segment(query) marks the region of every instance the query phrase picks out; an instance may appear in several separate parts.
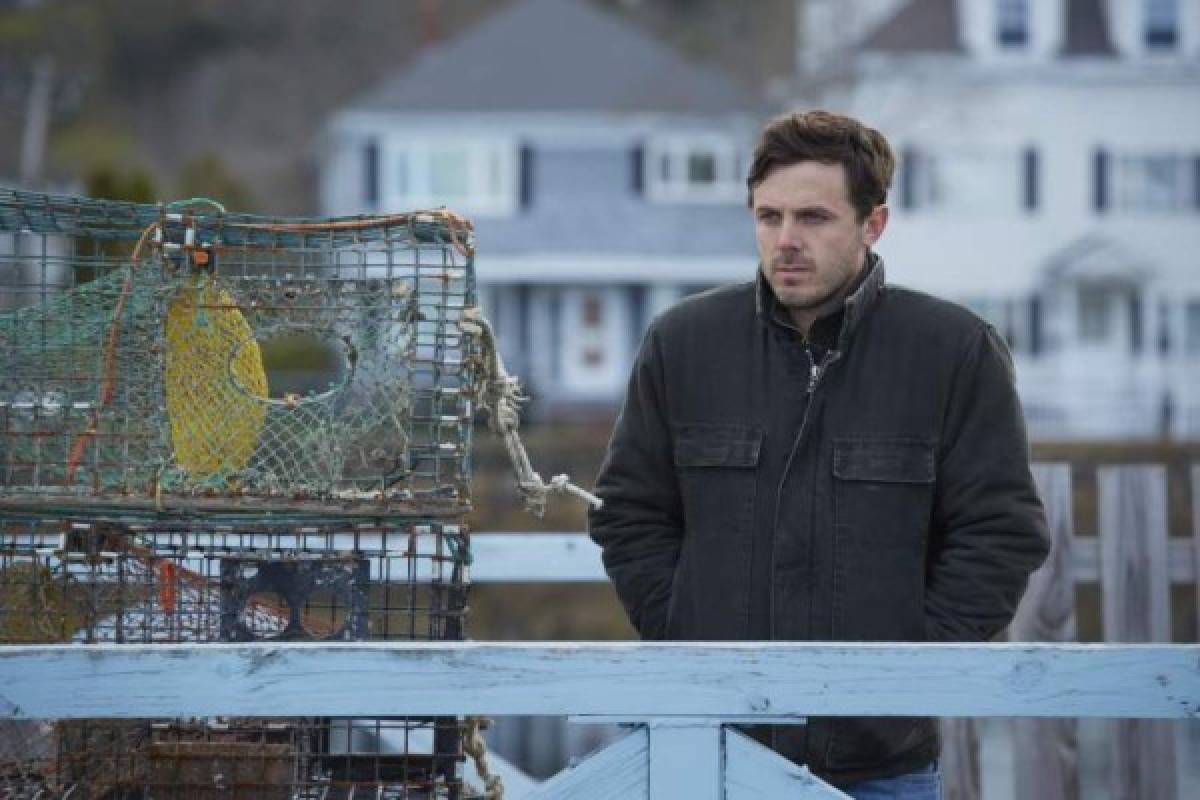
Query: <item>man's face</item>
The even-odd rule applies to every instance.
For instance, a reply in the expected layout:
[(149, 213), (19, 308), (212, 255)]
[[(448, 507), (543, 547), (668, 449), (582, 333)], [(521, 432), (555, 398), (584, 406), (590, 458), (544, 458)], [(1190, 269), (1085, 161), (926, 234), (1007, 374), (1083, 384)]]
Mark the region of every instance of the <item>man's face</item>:
[(832, 303), (840, 300), (843, 292), (856, 277), (864, 262), (866, 251), (881, 235), (887, 220), (887, 206), (878, 206), (861, 222), (849, 199), (844, 166), (807, 161), (774, 169), (752, 192), (752, 204), (758, 248), (764, 274), (778, 299), (798, 321), (806, 326)]

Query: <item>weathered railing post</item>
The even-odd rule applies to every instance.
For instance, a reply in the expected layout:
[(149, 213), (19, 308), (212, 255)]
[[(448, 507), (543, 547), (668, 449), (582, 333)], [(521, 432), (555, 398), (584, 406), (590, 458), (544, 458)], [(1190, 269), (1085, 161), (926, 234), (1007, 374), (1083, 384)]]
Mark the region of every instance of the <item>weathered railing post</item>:
[(940, 726), (943, 739), (943, 747), (940, 762), (945, 800), (981, 800), (981, 773), (979, 757), (980, 741), (977, 722), (973, 718), (957, 717), (940, 719)]
[[(1171, 641), (1169, 598), (1168, 548), (1166, 514), (1166, 469), (1158, 464), (1137, 466), (1103, 467), (1098, 470), (1098, 485), (1100, 496), (1099, 529), (1102, 559), (1103, 616), (1105, 641), (1128, 643), (1158, 643)], [(1144, 800), (1176, 800), (1175, 730), (1171, 723), (1136, 719), (1115, 721), (1111, 743), (1112, 786), (1116, 797)]]
[(1196, 628), (1193, 632), (1193, 637), (1196, 641), (1200, 641), (1200, 464), (1193, 464), (1191, 468), (1192, 532), (1193, 579), (1195, 583), (1193, 596), (1196, 604)]
[[(1051, 551), (1044, 565), (1031, 577), (1027, 591), (1010, 628), (1010, 641), (1071, 642), (1076, 641), (1075, 585), (1072, 567), (1074, 531), (1071, 472), (1069, 464), (1036, 464), (1034, 476), (1045, 507), (1051, 538)], [(1079, 800), (1077, 722), (1072, 719), (1035, 719), (1017, 718), (1012, 721), (1012, 736), (1015, 773), (1014, 796), (1023, 800)]]

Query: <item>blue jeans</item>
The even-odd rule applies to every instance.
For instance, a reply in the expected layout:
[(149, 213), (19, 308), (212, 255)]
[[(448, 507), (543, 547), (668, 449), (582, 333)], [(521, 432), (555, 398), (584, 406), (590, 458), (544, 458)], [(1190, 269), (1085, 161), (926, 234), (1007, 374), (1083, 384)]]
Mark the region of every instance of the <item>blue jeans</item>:
[(911, 773), (890, 778), (863, 781), (842, 790), (856, 800), (941, 800), (942, 796), (940, 772), (936, 761), (924, 768)]

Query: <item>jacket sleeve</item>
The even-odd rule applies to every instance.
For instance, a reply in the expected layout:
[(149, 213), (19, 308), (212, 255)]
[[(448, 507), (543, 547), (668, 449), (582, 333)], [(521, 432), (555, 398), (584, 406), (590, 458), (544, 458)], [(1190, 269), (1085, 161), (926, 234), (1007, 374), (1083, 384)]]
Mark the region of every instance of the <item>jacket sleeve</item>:
[(652, 326), (644, 339), (633, 368), (625, 399), (596, 482), (595, 492), (603, 501), (603, 509), (589, 511), (589, 533), (601, 548), (605, 567), (631, 622), (644, 640), (665, 638), (669, 599), (683, 534), (679, 490), (673, 464), (671, 432), (665, 409), (662, 361), (656, 326)]
[(1002, 631), (1011, 620), (1031, 572), (1042, 563), (1050, 547), (1042, 504), (1030, 473), (1028, 445), (1010, 355), (992, 326), (982, 326), (959, 364), (948, 403), (938, 461), (937, 491), (931, 537), (925, 599), (927, 640), (933, 641), (986, 641)]

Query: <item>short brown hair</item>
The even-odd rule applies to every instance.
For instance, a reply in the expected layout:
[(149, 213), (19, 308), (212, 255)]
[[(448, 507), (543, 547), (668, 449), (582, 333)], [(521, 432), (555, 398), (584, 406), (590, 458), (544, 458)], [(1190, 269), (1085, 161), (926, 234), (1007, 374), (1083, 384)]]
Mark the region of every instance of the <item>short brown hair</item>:
[(851, 117), (820, 110), (787, 114), (772, 120), (764, 129), (757, 144), (747, 181), (749, 205), (753, 206), (753, 191), (775, 169), (806, 161), (813, 161), (826, 164), (840, 164), (844, 167), (850, 201), (862, 221), (874, 207), (885, 203), (895, 166), (895, 159), (890, 145), (882, 134)]

